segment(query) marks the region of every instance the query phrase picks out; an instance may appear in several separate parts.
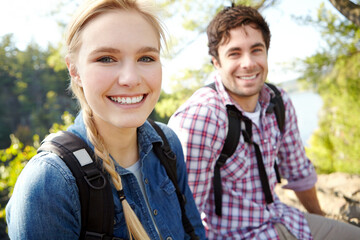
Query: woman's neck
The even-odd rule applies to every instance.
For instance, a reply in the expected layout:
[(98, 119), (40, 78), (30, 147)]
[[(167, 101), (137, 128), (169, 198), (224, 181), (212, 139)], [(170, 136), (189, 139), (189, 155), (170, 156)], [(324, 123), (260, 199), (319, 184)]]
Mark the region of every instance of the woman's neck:
[(102, 137), (105, 145), (110, 154), (113, 158), (121, 167), (125, 168), (130, 166), (137, 162), (139, 158), (139, 153), (137, 139), (137, 128), (117, 128), (113, 126), (108, 126), (105, 124), (97, 124), (97, 128), (99, 133)]

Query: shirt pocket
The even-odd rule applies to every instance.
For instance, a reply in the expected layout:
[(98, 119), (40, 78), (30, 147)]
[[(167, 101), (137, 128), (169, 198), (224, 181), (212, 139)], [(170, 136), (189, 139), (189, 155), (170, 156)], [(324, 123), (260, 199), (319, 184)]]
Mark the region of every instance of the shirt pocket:
[[(267, 146), (267, 150), (268, 148), (270, 152), (270, 159), (278, 159), (278, 155), (280, 148), (281, 144), (282, 136), (280, 132), (276, 132), (275, 134), (271, 135), (273, 137), (269, 137), (270, 141), (270, 143), (269, 141), (270, 146)], [(273, 161), (270, 162), (273, 164)], [(274, 161), (278, 161), (280, 160), (276, 160)]]
[(160, 187), (164, 194), (164, 199), (159, 199), (167, 214), (174, 215), (173, 217), (178, 217), (178, 219), (181, 219), (181, 210), (179, 202), (177, 196), (175, 187), (169, 177), (164, 178), (164, 181), (161, 182)]
[(239, 147), (238, 147), (234, 154), (229, 158), (227, 160), (225, 164), (221, 169), (221, 173), (222, 179), (226, 179), (224, 180), (231, 183), (244, 179), (248, 173), (251, 161), (250, 156), (248, 149), (246, 149), (247, 145), (248, 144), (243, 144)]

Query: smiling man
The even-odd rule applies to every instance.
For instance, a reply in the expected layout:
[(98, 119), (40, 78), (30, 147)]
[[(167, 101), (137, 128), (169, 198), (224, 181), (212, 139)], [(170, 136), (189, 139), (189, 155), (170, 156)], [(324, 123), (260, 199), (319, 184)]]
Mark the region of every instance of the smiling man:
[[(208, 239), (355, 239), (360, 229), (353, 226), (325, 218), (317, 198), (315, 186), (317, 176), (313, 165), (306, 156), (299, 133), (295, 111), (288, 94), (279, 88), (285, 115), (282, 128), (275, 111), (270, 110), (277, 92), (265, 83), (268, 72), (268, 51), (270, 43), (270, 31), (268, 25), (261, 15), (253, 8), (241, 6), (233, 6), (220, 11), (210, 23), (207, 30), (209, 51), (213, 64), (217, 71), (213, 76), (214, 86), (201, 88), (176, 111), (169, 121), (169, 125), (177, 134), (181, 140), (185, 155), (190, 187), (192, 189), (196, 204), (203, 217)], [(281, 202), (274, 190), (277, 180), (277, 169), (288, 182), (285, 188), (292, 189), (309, 213), (304, 213)], [(227, 142), (229, 135), (233, 142), (239, 140), (233, 153), (225, 157), (223, 150), (229, 148)], [(237, 130), (229, 130), (229, 118), (232, 114), (239, 116), (236, 120)], [(225, 164), (217, 164), (219, 159), (225, 160)], [(238, 136), (232, 132), (239, 132)]]

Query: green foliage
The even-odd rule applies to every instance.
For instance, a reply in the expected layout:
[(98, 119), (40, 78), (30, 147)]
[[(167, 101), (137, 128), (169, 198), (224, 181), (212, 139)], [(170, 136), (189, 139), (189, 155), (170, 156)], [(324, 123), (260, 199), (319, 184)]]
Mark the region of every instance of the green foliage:
[(342, 19), (328, 11), (322, 6), (319, 10), (318, 19), (312, 22), (320, 26), (321, 32), (328, 45), (328, 50), (324, 49), (312, 56), (304, 60), (305, 72), (302, 81), (313, 87), (321, 95), (324, 104), (320, 115), (319, 128), (313, 135), (310, 141), (310, 148), (307, 149), (307, 154), (313, 161), (319, 173), (320, 172), (329, 173), (337, 171), (360, 174), (360, 129), (358, 125), (360, 114), (360, 108), (359, 104), (360, 100), (360, 76), (359, 72), (360, 66), (360, 29), (346, 19)]
[(205, 63), (202, 68), (195, 70), (189, 69), (185, 69), (182, 74), (175, 77), (174, 76), (171, 82), (172, 91), (171, 95), (164, 92), (163, 91), (158, 102), (156, 106), (155, 105), (155, 110), (159, 117), (161, 121), (167, 123), (172, 114), (198, 89), (203, 86), (209, 75), (213, 69), (212, 65), (208, 63)]
[[(21, 141), (12, 134), (10, 136), (11, 140), (11, 144), (8, 148), (0, 150), (0, 213), (0, 222), (4, 220), (5, 216), (5, 206), (13, 191), (17, 179), (20, 173), (31, 158), (36, 155), (36, 151), (40, 144), (40, 138), (37, 134), (33, 136), (33, 141), (32, 145), (24, 145)], [(66, 112), (61, 116), (63, 124), (54, 123), (49, 132), (56, 132), (60, 130), (66, 130), (72, 123), (73, 125), (74, 117), (70, 113)]]
[(50, 46), (45, 50), (41, 49), (37, 44), (32, 43), (27, 46), (26, 50), (22, 51), (16, 48), (11, 35), (5, 35), (0, 41), (0, 100), (3, 104), (0, 110), (0, 148), (4, 148), (10, 145), (9, 135), (12, 133), (22, 142), (26, 145), (32, 144), (32, 135), (37, 134), (42, 138), (46, 135), (53, 122), (59, 122), (61, 114), (66, 110), (75, 113), (76, 111), (76, 103), (72, 100), (70, 95), (67, 91), (68, 79), (68, 75), (62, 55), (62, 46), (54, 47)]
[[(24, 167), (28, 160), (36, 154), (36, 149), (32, 146), (26, 146), (22, 143), (13, 135), (11, 135), (11, 146), (6, 149), (0, 150), (0, 160), (2, 164), (0, 168), (0, 185), (1, 199), (8, 199), (12, 193), (18, 176)], [(5, 211), (4, 209), (6, 202), (0, 200), (0, 218), (5, 218)]]
[(50, 129), (49, 132), (51, 133), (55, 133), (59, 131), (63, 131), (67, 130), (68, 127), (74, 123), (74, 121), (75, 117), (68, 112), (66, 110), (61, 117), (62, 121), (62, 124), (54, 123)]

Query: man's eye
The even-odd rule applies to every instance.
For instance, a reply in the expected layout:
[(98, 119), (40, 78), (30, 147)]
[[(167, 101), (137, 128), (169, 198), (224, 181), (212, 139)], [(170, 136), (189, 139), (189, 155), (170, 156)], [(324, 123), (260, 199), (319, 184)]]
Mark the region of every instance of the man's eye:
[(232, 56), (238, 56), (240, 54), (236, 52), (234, 52), (229, 54), (230, 58)]
[(115, 61), (110, 57), (106, 56), (107, 57), (102, 57), (96, 60), (99, 62), (106, 63), (110, 63)]
[(137, 61), (142, 62), (151, 62), (155, 61), (154, 58), (148, 56), (144, 56), (138, 59), (140, 60)]

